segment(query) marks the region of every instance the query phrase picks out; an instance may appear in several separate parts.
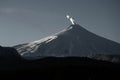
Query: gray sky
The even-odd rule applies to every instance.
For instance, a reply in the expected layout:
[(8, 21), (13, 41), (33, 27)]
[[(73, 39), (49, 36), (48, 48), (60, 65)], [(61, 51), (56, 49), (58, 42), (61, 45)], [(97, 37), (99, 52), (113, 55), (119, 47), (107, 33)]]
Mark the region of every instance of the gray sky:
[(65, 28), (67, 28), (70, 24), (70, 22), (65, 19), (65, 15), (68, 14), (74, 17), (75, 21), (82, 26), (90, 31), (95, 33), (106, 38), (113, 40), (120, 43), (120, 0), (0, 0), (0, 45), (7, 46), (12, 46), (14, 45), (41, 39), (42, 38), (60, 31)]

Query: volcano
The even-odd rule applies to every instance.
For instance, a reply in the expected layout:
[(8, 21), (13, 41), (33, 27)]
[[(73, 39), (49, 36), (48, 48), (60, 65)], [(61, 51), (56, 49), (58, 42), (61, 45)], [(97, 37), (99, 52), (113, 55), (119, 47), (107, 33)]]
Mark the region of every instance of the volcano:
[[(68, 27), (62, 31), (55, 34), (39, 40), (28, 43), (20, 44), (13, 47), (0, 47), (0, 62), (1, 66), (0, 67), (0, 77), (13, 78), (17, 77), (18, 80), (18, 78), (25, 79), (35, 79), (35, 78), (39, 79), (44, 78), (55, 79), (61, 79), (66, 78), (66, 79), (70, 78), (71, 79), (72, 77), (77, 79), (92, 80), (101, 79), (99, 80), (108, 79), (118, 79), (120, 70), (120, 44), (111, 40), (105, 38), (95, 34), (89, 31), (78, 24), (75, 23), (74, 19), (68, 16), (67, 16), (70, 20), (72, 24)], [(108, 76), (105, 75), (109, 74), (108, 75)]]
[(73, 24), (71, 25), (62, 31), (51, 36), (49, 36), (45, 38), (35, 41), (28, 43), (22, 44), (15, 46), (14, 46), (20, 54), (23, 57), (27, 59), (38, 59), (44, 57), (76, 57), (90, 57), (98, 54), (111, 55), (119, 55), (120, 53), (120, 44), (111, 40), (104, 38), (93, 33), (84, 28), (78, 24)]

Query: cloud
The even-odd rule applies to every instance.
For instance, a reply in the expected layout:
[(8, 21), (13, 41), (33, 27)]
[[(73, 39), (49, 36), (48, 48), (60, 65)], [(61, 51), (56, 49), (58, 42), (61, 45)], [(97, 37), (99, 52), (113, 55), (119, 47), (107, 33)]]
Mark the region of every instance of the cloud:
[(12, 13), (16, 11), (15, 9), (11, 8), (0, 8), (0, 12), (3, 13)]
[(35, 12), (32, 10), (27, 9), (15, 8), (0, 8), (0, 13), (8, 14), (21, 13), (30, 13), (28, 14), (33, 13)]

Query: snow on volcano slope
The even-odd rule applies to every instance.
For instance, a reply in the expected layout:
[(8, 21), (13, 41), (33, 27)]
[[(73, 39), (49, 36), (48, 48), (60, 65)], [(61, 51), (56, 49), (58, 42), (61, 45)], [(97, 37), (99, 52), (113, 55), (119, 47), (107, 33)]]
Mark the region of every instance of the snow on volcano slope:
[(17, 48), (15, 45), (15, 47), (20, 54), (25, 58), (30, 59), (39, 59), (41, 57), (53, 56), (58, 57), (75, 56), (77, 57), (80, 56), (89, 56), (99, 54), (118, 54), (116, 55), (120, 54), (120, 44), (117, 43), (113, 41), (106, 39), (95, 34), (90, 32), (79, 25), (77, 24), (75, 24), (68, 27), (68, 28), (52, 36), (48, 36), (48, 37), (41, 39), (40, 40), (29, 43), (22, 45), (17, 45)]

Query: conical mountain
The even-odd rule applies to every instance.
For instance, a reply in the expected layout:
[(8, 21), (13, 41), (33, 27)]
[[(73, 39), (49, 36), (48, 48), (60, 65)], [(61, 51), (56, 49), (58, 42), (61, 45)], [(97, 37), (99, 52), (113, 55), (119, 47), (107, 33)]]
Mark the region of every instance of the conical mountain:
[(68, 57), (72, 56), (76, 57), (89, 56), (98, 54), (113, 55), (119, 55), (120, 53), (120, 44), (115, 42), (99, 36), (87, 30), (81, 26), (77, 24), (73, 24), (75, 25), (71, 25), (66, 29), (54, 35), (50, 36), (47, 37), (33, 42), (15, 46), (15, 47), (18, 51), (24, 58), (33, 59), (39, 59), (41, 57), (53, 56), (56, 57)]

